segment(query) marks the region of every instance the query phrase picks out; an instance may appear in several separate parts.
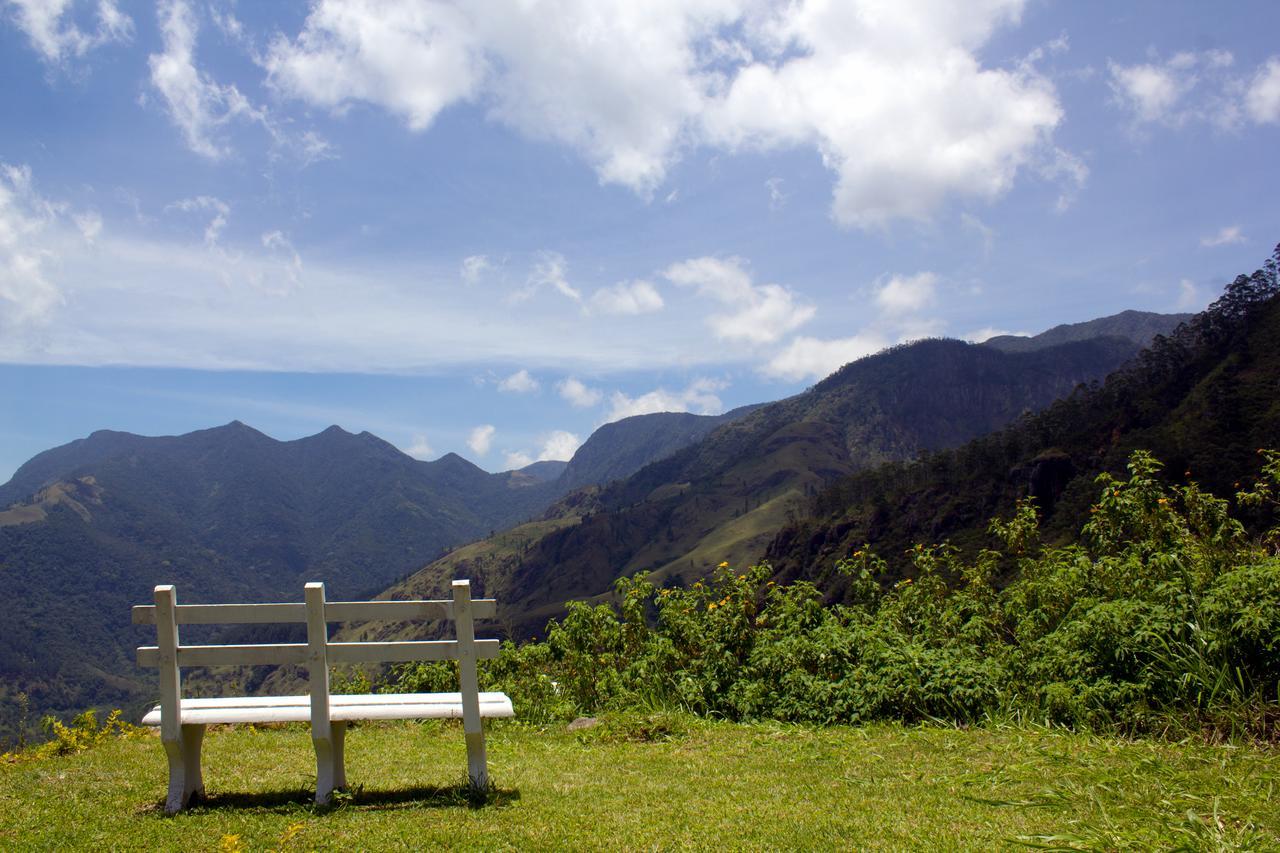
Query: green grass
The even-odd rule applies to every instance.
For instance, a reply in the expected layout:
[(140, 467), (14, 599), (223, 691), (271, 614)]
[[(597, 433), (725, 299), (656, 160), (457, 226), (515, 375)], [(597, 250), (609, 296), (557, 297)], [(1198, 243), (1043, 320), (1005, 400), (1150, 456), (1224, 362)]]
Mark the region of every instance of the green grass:
[(83, 753), (0, 766), (0, 849), (375, 849), (451, 847), (469, 849), (839, 848), (886, 849), (1119, 848), (1280, 849), (1280, 752), (1260, 748), (1127, 741), (1028, 727), (953, 728), (885, 726), (819, 729), (771, 724), (741, 725), (659, 715), (608, 718), (603, 726), (575, 733), (499, 723), (489, 731), (489, 760), (495, 787), (484, 804), (469, 803), (463, 782), (464, 748), (457, 725), (404, 723), (360, 726), (348, 735), (348, 773), (355, 790), (334, 808), (318, 809), (309, 803), (313, 766), (306, 728), (214, 730), (205, 741), (205, 775), (210, 801), (175, 817), (163, 816), (165, 763), (155, 736), (111, 741)]

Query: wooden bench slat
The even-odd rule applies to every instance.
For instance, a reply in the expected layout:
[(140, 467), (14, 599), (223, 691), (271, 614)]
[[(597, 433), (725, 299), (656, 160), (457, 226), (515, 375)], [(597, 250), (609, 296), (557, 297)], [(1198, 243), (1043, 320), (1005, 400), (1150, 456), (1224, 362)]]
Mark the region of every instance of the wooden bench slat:
[[(310, 722), (310, 696), (303, 695), (279, 697), (239, 697), (184, 699), (181, 703), (182, 724), (208, 724)], [(361, 720), (433, 719), (462, 718), (461, 693), (420, 694), (369, 694), (332, 696), (331, 719), (340, 721)], [(479, 695), (481, 716), (488, 718), (508, 718), (514, 716), (511, 700), (501, 692), (486, 692)], [(160, 725), (162, 709), (158, 704), (141, 720), (144, 725)]]
[[(441, 661), (458, 658), (458, 642), (450, 640), (422, 641), (329, 643), (326, 648), (329, 662), (335, 664), (376, 663), (385, 662)], [(496, 658), (500, 650), (500, 641), (492, 639), (474, 641), (477, 658)]]
[[(176, 606), (177, 624), (229, 624), (306, 623), (305, 604), (285, 602), (281, 603), (195, 604)], [(453, 619), (453, 603), (447, 600), (417, 600), (413, 601), (383, 601), (327, 602), (325, 609), (326, 622), (415, 621), (429, 619)], [(155, 605), (137, 605), (132, 608), (132, 623), (142, 625), (155, 625)], [(497, 611), (495, 599), (480, 599), (472, 602), (475, 618), (495, 618)]]
[[(251, 645), (207, 645), (179, 646), (177, 650), (177, 662), (179, 667), (233, 665), (270, 665), (301, 664), (306, 660), (307, 644), (255, 644)], [(154, 646), (144, 646), (137, 649), (137, 662), (140, 667), (158, 667), (160, 663), (160, 649)]]

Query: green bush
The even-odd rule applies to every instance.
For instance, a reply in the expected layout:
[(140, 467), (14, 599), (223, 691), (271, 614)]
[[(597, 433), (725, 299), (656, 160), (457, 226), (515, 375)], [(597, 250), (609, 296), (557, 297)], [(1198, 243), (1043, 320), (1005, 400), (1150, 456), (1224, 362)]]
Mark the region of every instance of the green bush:
[[(1140, 731), (1163, 727), (1179, 715), (1195, 719), (1276, 701), (1280, 694), (1280, 558), (1267, 556), (1268, 540), (1251, 541), (1225, 501), (1189, 485), (1168, 487), (1159, 479), (1160, 463), (1141, 451), (1130, 458), (1128, 478), (1099, 477), (1100, 495), (1076, 545), (1039, 547), (1034, 505), (1021, 502), (1010, 519), (991, 522), (1005, 551), (982, 551), (969, 560), (948, 545), (912, 549), (913, 577), (885, 583), (883, 562), (864, 548), (834, 566), (849, 587), (844, 602), (827, 605), (813, 583), (776, 585), (767, 564), (736, 573), (726, 564), (687, 588), (657, 588), (639, 575), (617, 581), (617, 605), (570, 603), (565, 618), (549, 623), (546, 641), (504, 646), (498, 658), (481, 664), (482, 687), (510, 693), (520, 719), (539, 724), (599, 711), (677, 709), (714, 717), (823, 723), (940, 719), (966, 724), (1010, 712), (1075, 726)], [(391, 690), (451, 690), (456, 683), (456, 666), (418, 663), (396, 670)], [(1267, 506), (1280, 479), (1280, 456), (1268, 454), (1262, 483), (1237, 497), (1242, 505)], [(995, 581), (1002, 570), (1016, 579), (1001, 589)]]

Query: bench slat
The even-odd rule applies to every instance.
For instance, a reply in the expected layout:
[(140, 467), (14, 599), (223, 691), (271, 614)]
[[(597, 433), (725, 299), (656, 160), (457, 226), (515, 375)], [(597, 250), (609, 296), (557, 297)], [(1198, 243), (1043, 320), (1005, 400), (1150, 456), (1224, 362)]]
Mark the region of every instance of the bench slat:
[[(306, 623), (305, 604), (285, 602), (277, 603), (200, 604), (178, 605), (176, 609), (178, 624), (229, 624)], [(404, 621), (431, 619), (453, 619), (453, 604), (447, 600), (419, 600), (415, 601), (385, 601), (327, 602), (325, 610), (326, 622)], [(132, 608), (132, 623), (142, 625), (155, 624), (155, 605), (137, 605)], [(477, 618), (495, 618), (497, 610), (495, 599), (473, 600), (473, 615)]]
[[(235, 604), (206, 604), (178, 605), (176, 611), (178, 624), (242, 624), (265, 623), (306, 623), (305, 608), (302, 603), (239, 603)], [(155, 607), (150, 605), (139, 605), (132, 608), (133, 624), (155, 624)]]
[[(417, 661), (436, 661), (458, 659), (458, 642), (450, 640), (435, 641), (369, 642), (329, 643), (327, 647), (328, 660), (332, 664), (372, 663), (398, 661), (408, 662)], [(483, 659), (498, 657), (501, 642), (495, 639), (475, 640), (476, 656)]]
[[(269, 665), (300, 664), (306, 661), (307, 644), (256, 644), (252, 645), (209, 645), (179, 646), (177, 650), (177, 662), (179, 667), (233, 665)], [(137, 649), (137, 664), (142, 667), (157, 667), (160, 663), (159, 648), (154, 646), (144, 646)]]
[[(292, 722), (308, 722), (310, 718), (310, 696), (305, 695), (280, 697), (237, 697), (185, 699), (181, 703), (182, 724), (214, 724)], [(331, 695), (331, 720), (375, 720), (460, 718), (462, 714), (460, 693), (392, 694)], [(499, 691), (479, 694), (481, 716), (489, 718), (506, 718), (514, 716), (511, 699)], [(156, 726), (161, 722), (161, 706), (155, 706), (143, 719), (143, 725)]]

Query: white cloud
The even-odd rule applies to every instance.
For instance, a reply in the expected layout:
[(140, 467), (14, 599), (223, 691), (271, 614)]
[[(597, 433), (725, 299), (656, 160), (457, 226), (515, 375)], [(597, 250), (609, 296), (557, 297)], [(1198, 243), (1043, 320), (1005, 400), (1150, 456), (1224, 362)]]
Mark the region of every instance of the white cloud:
[(538, 380), (532, 376), (527, 369), (522, 369), (501, 380), (498, 384), (498, 389), (503, 392), (518, 393), (522, 394), (536, 392), (540, 387)]
[(49, 277), (49, 266), (57, 261), (49, 232), (61, 208), (35, 192), (29, 167), (0, 163), (0, 308), (0, 330), (46, 321), (56, 307), (66, 301), (63, 293)]
[(277, 37), (263, 62), (279, 93), (340, 112), (355, 102), (368, 102), (401, 117), (411, 130), (425, 130), (451, 103), (483, 102), (492, 117), (531, 138), (553, 140), (580, 152), (603, 182), (619, 184), (649, 198), (684, 152), (700, 145), (729, 150), (803, 147), (817, 150), (836, 177), (832, 213), (841, 224), (874, 228), (900, 217), (925, 219), (950, 196), (992, 198), (1008, 190), (1022, 165), (1032, 162), (1062, 118), (1053, 86), (1027, 60), (1006, 68), (984, 66), (978, 55), (997, 30), (1018, 21), (1023, 0), (986, 0), (980, 3), (878, 2), (761, 4), (739, 0), (561, 0), (552, 13), (542, 3), (512, 4), (497, 12), (485, 5), (429, 0), (409, 6), (378, 0), (319, 0), (295, 38)]
[(198, 24), (194, 13), (186, 0), (162, 0), (158, 10), (164, 50), (149, 57), (151, 83), (163, 97), (171, 120), (180, 129), (191, 151), (210, 159), (220, 159), (228, 153), (228, 148), (216, 138), (218, 130), (240, 116), (269, 126), (265, 112), (251, 104), (235, 85), (220, 85), (196, 66), (195, 51)]
[(598, 289), (591, 297), (591, 308), (599, 313), (618, 315), (636, 315), (659, 311), (665, 306), (661, 296), (651, 283), (643, 280), (620, 282), (611, 287)]
[(1203, 122), (1229, 129), (1236, 128), (1247, 118), (1259, 123), (1280, 120), (1280, 57), (1272, 57), (1256, 71), (1251, 80), (1232, 73), (1235, 58), (1228, 52), (1220, 49), (1200, 52), (1182, 51), (1165, 60), (1129, 65), (1109, 62), (1110, 84), (1116, 104), (1131, 112), (1135, 126), (1150, 124), (1178, 127), (1194, 122)]
[(723, 411), (723, 403), (716, 393), (725, 387), (724, 383), (709, 379), (698, 379), (683, 390), (674, 392), (659, 388), (633, 398), (619, 391), (614, 392), (610, 399), (610, 409), (604, 420), (610, 422), (637, 415), (661, 412), (694, 412), (700, 414), (718, 414)]
[(990, 326), (975, 330), (963, 336), (964, 340), (974, 343), (981, 343), (995, 337), (1004, 336), (1030, 337), (1032, 333), (1025, 331), (1013, 331)]
[(527, 453), (523, 451), (507, 451), (504, 453), (505, 463), (508, 470), (520, 469), (532, 464), (535, 460)]
[(894, 275), (875, 291), (875, 302), (882, 312), (892, 317), (915, 313), (929, 306), (934, 300), (936, 294), (937, 280), (936, 274), (925, 271), (912, 276)]
[(575, 452), (582, 445), (582, 440), (578, 435), (562, 430), (555, 430), (546, 435), (537, 459), (541, 461), (566, 461), (572, 458)]
[(1268, 59), (1266, 63), (1259, 68), (1249, 85), (1245, 97), (1245, 107), (1249, 116), (1257, 123), (1280, 123), (1280, 56), (1273, 56)]
[(409, 447), (403, 448), (403, 452), (410, 456), (420, 460), (426, 460), (435, 455), (434, 451), (431, 447), (425, 434), (415, 434)]
[(770, 210), (779, 210), (785, 203), (787, 196), (782, 189), (784, 181), (781, 177), (772, 177), (763, 182), (769, 194), (769, 206)]
[(9, 0), (15, 22), (26, 34), (32, 45), (47, 63), (59, 64), (70, 58), (79, 58), (91, 50), (109, 42), (125, 42), (131, 39), (133, 32), (133, 20), (120, 11), (115, 0), (97, 0), (97, 29), (92, 32), (84, 33), (70, 17), (76, 0)]
[(466, 445), (476, 454), (481, 457), (486, 456), (491, 448), (492, 441), (497, 429), (493, 425), (485, 424), (473, 428), (469, 434)]
[(276, 262), (266, 268), (251, 269), (246, 272), (247, 278), (252, 285), (267, 292), (284, 293), (300, 285), (303, 265), (299, 254), (285, 235), (279, 229), (261, 234), (261, 244)]
[(836, 177), (832, 214), (843, 225), (874, 229), (898, 218), (925, 219), (949, 197), (995, 198), (1009, 189), (1019, 169), (1032, 160), (1061, 120), (1062, 112), (1051, 84), (1026, 63), (1010, 69), (983, 67), (976, 54), (998, 28), (1017, 21), (1023, 3), (994, 1), (979, 4), (915, 3), (800, 3), (771, 8), (761, 23), (763, 47), (735, 76), (704, 117), (707, 139), (728, 149), (815, 146)]
[(760, 371), (771, 378), (793, 381), (823, 378), (847, 363), (883, 349), (889, 342), (874, 332), (865, 332), (846, 338), (826, 340), (802, 336), (791, 341), (786, 348), (772, 358)]
[(1202, 247), (1216, 247), (1244, 243), (1245, 241), (1240, 225), (1233, 225), (1221, 228), (1216, 234), (1204, 237), (1200, 240)]
[(103, 221), (100, 215), (95, 211), (87, 211), (72, 218), (85, 241), (92, 244), (101, 232), (103, 227)]
[(946, 325), (940, 318), (926, 316), (923, 312), (935, 303), (939, 280), (935, 272), (923, 271), (911, 276), (896, 274), (872, 288), (872, 301), (877, 311), (863, 329), (849, 337), (826, 339), (804, 336), (797, 337), (759, 369), (760, 374), (771, 378), (792, 381), (823, 378), (846, 363), (876, 352), (891, 344), (940, 334)]
[(1179, 283), (1177, 293), (1177, 298), (1174, 304), (1174, 310), (1182, 312), (1189, 311), (1200, 311), (1209, 303), (1210, 297), (1207, 292), (1203, 291), (1190, 279), (1183, 278)]
[(166, 206), (166, 210), (176, 210), (189, 213), (196, 212), (210, 212), (212, 216), (207, 225), (204, 232), (204, 241), (206, 246), (212, 249), (219, 245), (220, 236), (228, 223), (231, 212), (230, 205), (216, 197), (203, 195), (184, 199), (174, 202)]
[(472, 285), (478, 282), (482, 275), (493, 267), (485, 254), (467, 256), (462, 262), (459, 275), (467, 285)]
[(570, 377), (557, 384), (557, 389), (561, 397), (575, 407), (588, 408), (597, 405), (601, 400), (603, 396), (602, 392), (598, 389), (588, 387), (578, 379)]
[(425, 129), (446, 105), (475, 96), (485, 70), (471, 18), (454, 4), (431, 0), (410, 4), (372, 0), (322, 0), (313, 6), (301, 32), (294, 41), (280, 36), (271, 45), (263, 62), (272, 84), (282, 93), (341, 113), (354, 101), (372, 102), (403, 118), (412, 131)]
[(563, 255), (557, 252), (544, 250), (537, 253), (535, 260), (524, 286), (509, 295), (510, 301), (518, 303), (528, 300), (545, 287), (550, 287), (566, 297), (576, 302), (582, 302), (581, 292), (568, 283), (566, 276), (568, 265)]
[(713, 299), (733, 309), (730, 313), (714, 314), (707, 320), (716, 337), (722, 340), (762, 344), (772, 343), (809, 320), (816, 311), (813, 306), (799, 304), (794, 293), (789, 289), (776, 284), (755, 285), (740, 258), (700, 257), (673, 264), (663, 272), (664, 277), (680, 286), (695, 288), (699, 294)]

